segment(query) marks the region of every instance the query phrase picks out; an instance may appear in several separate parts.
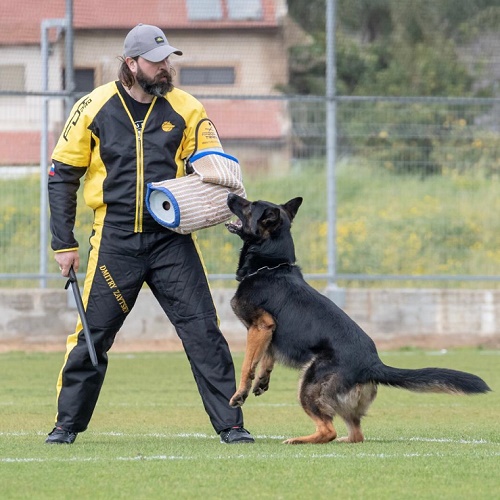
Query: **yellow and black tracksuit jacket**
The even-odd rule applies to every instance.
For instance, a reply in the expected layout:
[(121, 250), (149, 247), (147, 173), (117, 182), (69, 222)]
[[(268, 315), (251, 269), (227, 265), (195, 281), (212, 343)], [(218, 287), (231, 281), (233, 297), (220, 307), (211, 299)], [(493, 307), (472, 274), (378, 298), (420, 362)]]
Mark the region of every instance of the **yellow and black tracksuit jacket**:
[(112, 82), (96, 89), (76, 103), (54, 150), (48, 186), (53, 251), (60, 252), (79, 248), (73, 232), (80, 179), (84, 175), (84, 200), (94, 210), (94, 221), (90, 243), (89, 261), (84, 284), (83, 302), (99, 362), (98, 367), (92, 367), (79, 319), (74, 333), (68, 337), (66, 358), (57, 383), (58, 404), (57, 425), (68, 431), (81, 432), (86, 429), (96, 405), (107, 367), (107, 352), (113, 344), (116, 334), (131, 310), (144, 283), (148, 285), (175, 328), (184, 346), (205, 408), (216, 432), (243, 423), (241, 410), (229, 407), (228, 401), (235, 391), (234, 368), (228, 346), (218, 327), (218, 320), (200, 254), (192, 236), (177, 234), (158, 224), (145, 208), (146, 184), (185, 175), (185, 163), (202, 143), (219, 139), (199, 132), (208, 119), (201, 103), (187, 93), (175, 88), (163, 98), (154, 98), (150, 106), (133, 102), (119, 82)]
[(76, 206), (74, 202), (80, 179), (85, 173), (84, 190), (85, 203), (95, 212), (95, 224), (103, 224), (134, 232), (145, 232), (158, 231), (159, 227), (145, 208), (145, 196), (147, 183), (175, 178), (184, 174), (184, 162), (196, 150), (196, 127), (206, 116), (204, 107), (192, 96), (175, 87), (164, 99), (154, 98), (140, 130), (135, 126), (133, 117), (125, 104), (125, 91), (119, 82), (111, 82), (98, 88), (76, 103), (52, 155), (53, 166), (49, 174), (49, 188), (57, 203), (51, 203), (51, 215), (52, 247), (56, 252), (78, 247), (72, 232)]

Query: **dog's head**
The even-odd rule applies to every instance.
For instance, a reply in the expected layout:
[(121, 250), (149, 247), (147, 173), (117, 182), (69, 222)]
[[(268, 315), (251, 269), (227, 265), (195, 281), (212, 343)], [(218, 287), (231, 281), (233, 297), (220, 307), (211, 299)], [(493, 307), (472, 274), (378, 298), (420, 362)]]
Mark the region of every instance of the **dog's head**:
[(284, 204), (277, 205), (267, 201), (258, 201), (252, 202), (232, 193), (228, 195), (228, 206), (232, 213), (236, 215), (239, 220), (226, 223), (226, 227), (231, 233), (236, 234), (245, 242), (258, 241), (268, 239), (278, 232), (283, 229), (290, 229), (293, 220), (303, 200), (301, 197), (294, 198)]

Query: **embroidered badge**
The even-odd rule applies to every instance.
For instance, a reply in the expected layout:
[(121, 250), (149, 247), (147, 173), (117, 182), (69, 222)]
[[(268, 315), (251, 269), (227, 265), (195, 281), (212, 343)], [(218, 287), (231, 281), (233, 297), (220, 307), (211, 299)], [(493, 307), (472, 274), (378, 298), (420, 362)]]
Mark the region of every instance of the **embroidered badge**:
[(167, 121), (165, 123), (164, 121), (161, 127), (163, 131), (168, 132), (169, 132), (175, 128), (175, 127), (171, 122)]

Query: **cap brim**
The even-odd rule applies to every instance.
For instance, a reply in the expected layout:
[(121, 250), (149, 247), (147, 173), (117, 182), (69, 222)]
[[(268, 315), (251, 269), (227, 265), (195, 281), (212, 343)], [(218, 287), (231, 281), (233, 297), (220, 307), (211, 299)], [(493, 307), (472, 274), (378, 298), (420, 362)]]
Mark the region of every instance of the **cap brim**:
[(182, 51), (173, 47), (169, 45), (162, 45), (140, 55), (143, 58), (151, 62), (159, 62), (167, 58), (173, 53), (177, 55), (182, 55)]

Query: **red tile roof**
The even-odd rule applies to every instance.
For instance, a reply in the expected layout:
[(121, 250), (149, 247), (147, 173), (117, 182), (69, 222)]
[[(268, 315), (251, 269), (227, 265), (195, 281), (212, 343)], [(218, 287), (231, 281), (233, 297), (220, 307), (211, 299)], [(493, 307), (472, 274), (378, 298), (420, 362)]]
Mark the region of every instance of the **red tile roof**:
[[(186, 0), (136, 0), (74, 0), (74, 30), (99, 29), (119, 29), (128, 30), (139, 22), (156, 25), (166, 30), (177, 29), (194, 29), (253, 28), (272, 28), (278, 26), (276, 7), (274, 0), (262, 0), (263, 16), (261, 20), (252, 21), (224, 19), (220, 21), (192, 21), (188, 19)], [(65, 0), (29, 0), (22, 3), (11, 1), (4, 1), (0, 18), (0, 45), (23, 45), (40, 43), (40, 26), (43, 19), (65, 18)]]

